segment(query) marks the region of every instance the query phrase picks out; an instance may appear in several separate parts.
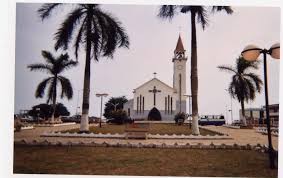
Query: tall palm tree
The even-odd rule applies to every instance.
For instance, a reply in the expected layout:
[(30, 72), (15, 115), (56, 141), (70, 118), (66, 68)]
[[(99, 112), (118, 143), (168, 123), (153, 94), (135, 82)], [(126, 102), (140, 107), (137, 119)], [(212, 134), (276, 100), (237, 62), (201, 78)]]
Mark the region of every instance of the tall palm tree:
[(47, 104), (48, 104), (53, 101), (53, 113), (51, 118), (51, 122), (54, 122), (54, 117), (56, 105), (58, 83), (62, 84), (61, 85), (61, 98), (67, 97), (67, 99), (71, 99), (73, 95), (73, 91), (71, 83), (67, 78), (61, 75), (60, 74), (66, 70), (67, 70), (75, 66), (76, 66), (77, 62), (70, 60), (69, 61), (69, 57), (68, 53), (62, 54), (56, 58), (49, 52), (43, 50), (42, 53), (43, 58), (45, 59), (46, 63), (39, 63), (28, 65), (28, 68), (32, 71), (38, 71), (47, 72), (50, 76), (39, 83), (36, 90), (35, 95), (36, 98), (42, 98), (44, 95), (48, 84), (49, 86), (47, 96)]
[(233, 98), (237, 98), (241, 105), (241, 108), (243, 119), (242, 121), (245, 126), (247, 125), (245, 116), (244, 105), (244, 101), (248, 102), (250, 99), (251, 101), (255, 99), (256, 92), (261, 92), (261, 88), (263, 83), (259, 76), (249, 71), (251, 69), (258, 69), (258, 63), (260, 62), (250, 62), (243, 59), (243, 57), (238, 57), (236, 61), (236, 67), (234, 68), (230, 66), (225, 66), (223, 65), (218, 67), (220, 70), (229, 72), (233, 74), (232, 79), (232, 81), (230, 82), (228, 90), (230, 94)]
[[(129, 42), (128, 37), (124, 29), (119, 21), (112, 15), (108, 13), (103, 11), (98, 4), (76, 4), (69, 14), (68, 14), (55, 34), (55, 50), (62, 49), (67, 50), (71, 42), (73, 37), (75, 37), (74, 41), (75, 55), (78, 59), (78, 51), (82, 45), (84, 45), (85, 53), (85, 64), (84, 79), (83, 92), (82, 115), (80, 130), (82, 132), (89, 132), (89, 124), (88, 120), (89, 106), (90, 80), (90, 70), (91, 59), (98, 61), (100, 57), (108, 57), (112, 58), (115, 51), (117, 47), (129, 47)], [(42, 20), (43, 20), (50, 16), (53, 10), (59, 6), (64, 4), (56, 3), (46, 4), (42, 5), (38, 12)]]
[(165, 19), (171, 19), (180, 12), (185, 14), (190, 13), (191, 31), (191, 84), (192, 106), (192, 111), (193, 131), (192, 129), (193, 134), (198, 135), (199, 135), (198, 120), (198, 84), (197, 61), (197, 49), (196, 28), (196, 20), (200, 23), (204, 31), (208, 24), (208, 15), (209, 11), (214, 12), (222, 11), (223, 9), (226, 13), (230, 14), (234, 12), (233, 11), (230, 6), (211, 6), (213, 7), (197, 6), (175, 5), (162, 5), (160, 9), (159, 8), (159, 12), (158, 16)]

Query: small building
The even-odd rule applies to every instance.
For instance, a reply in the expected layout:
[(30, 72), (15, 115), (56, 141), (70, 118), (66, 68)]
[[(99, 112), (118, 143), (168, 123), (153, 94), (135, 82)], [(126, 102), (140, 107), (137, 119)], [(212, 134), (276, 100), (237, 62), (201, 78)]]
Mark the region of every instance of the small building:
[[(259, 126), (265, 126), (266, 124), (266, 113), (265, 106), (264, 106), (260, 108), (246, 108), (245, 111), (246, 120), (248, 125)], [(271, 104), (273, 105), (269, 105), (270, 124), (270, 125), (274, 127), (278, 127), (279, 123), (279, 104)], [(242, 115), (242, 111), (240, 108), (239, 113), (240, 119), (241, 121), (243, 117)]]

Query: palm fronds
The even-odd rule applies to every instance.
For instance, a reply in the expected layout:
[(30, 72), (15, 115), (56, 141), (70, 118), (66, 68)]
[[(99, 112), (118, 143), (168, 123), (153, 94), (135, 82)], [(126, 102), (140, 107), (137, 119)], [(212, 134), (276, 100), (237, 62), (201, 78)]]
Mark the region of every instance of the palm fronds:
[(43, 64), (40, 63), (36, 64), (32, 64), (27, 66), (30, 70), (31, 71), (44, 71), (48, 73), (52, 73), (52, 66), (51, 66), (48, 64)]
[(232, 68), (234, 67), (229, 66), (221, 65), (216, 68), (220, 69), (222, 71), (233, 72), (231, 73), (236, 73), (238, 72), (234, 69)]
[(263, 83), (259, 76), (251, 72), (247, 72), (251, 69), (258, 69), (258, 62), (253, 62), (245, 61), (241, 56), (237, 58), (236, 63), (236, 67), (234, 68), (230, 67), (232, 66), (228, 66), (222, 65), (217, 67), (222, 71), (226, 71), (232, 73), (233, 73), (232, 80), (229, 85), (229, 92), (233, 98), (237, 98), (239, 102), (244, 102), (244, 101), (248, 102), (250, 100), (254, 100), (256, 95), (256, 92), (261, 92), (261, 88)]
[(44, 96), (44, 92), (48, 83), (52, 82), (53, 78), (54, 77), (50, 77), (45, 79), (37, 86), (37, 88), (35, 93), (35, 97), (38, 98), (42, 98)]
[(41, 19), (43, 20), (49, 17), (52, 11), (57, 7), (63, 4), (59, 3), (44, 3), (46, 4), (42, 5), (40, 9), (38, 9), (38, 13)]
[(77, 62), (70, 60), (69, 61), (69, 57), (68, 53), (62, 54), (55, 58), (50, 52), (46, 51), (42, 51), (42, 55), (45, 60), (46, 60), (47, 64), (34, 64), (28, 65), (28, 68), (32, 71), (47, 71), (51, 76), (45, 79), (41, 82), (38, 85), (35, 93), (35, 97), (37, 98), (41, 98), (44, 96), (46, 88), (48, 88), (47, 95), (47, 103), (51, 102), (51, 101), (55, 102), (57, 93), (57, 87), (58, 79), (61, 83), (62, 89), (62, 93), (63, 93), (61, 97), (66, 97), (71, 100), (73, 94), (71, 82), (66, 78), (62, 76), (58, 75), (64, 71), (76, 66)]
[(66, 97), (68, 98), (66, 99), (71, 99), (73, 95), (73, 91), (71, 83), (72, 82), (68, 81), (70, 80), (62, 76), (59, 76), (58, 79), (59, 80), (62, 87), (61, 96), (61, 98)]
[(55, 61), (55, 59), (53, 55), (48, 51), (42, 50), (41, 55), (42, 53), (43, 58), (46, 59), (47, 63), (51, 63), (52, 65)]
[(78, 7), (70, 13), (69, 14), (55, 34), (55, 36), (54, 38), (56, 42), (55, 45), (55, 50), (59, 50), (57, 49), (62, 48), (65, 50), (68, 49), (68, 45), (70, 42), (72, 38), (73, 32), (76, 26), (79, 22), (83, 14), (83, 9), (80, 7)]
[(220, 11), (224, 11), (228, 14), (232, 14), (234, 12), (232, 8), (229, 6), (213, 6), (212, 9), (213, 14), (214, 13)]
[(177, 11), (178, 6), (172, 5), (162, 5), (159, 10), (158, 16), (161, 18), (165, 18), (166, 20), (166, 18), (171, 20), (178, 12)]

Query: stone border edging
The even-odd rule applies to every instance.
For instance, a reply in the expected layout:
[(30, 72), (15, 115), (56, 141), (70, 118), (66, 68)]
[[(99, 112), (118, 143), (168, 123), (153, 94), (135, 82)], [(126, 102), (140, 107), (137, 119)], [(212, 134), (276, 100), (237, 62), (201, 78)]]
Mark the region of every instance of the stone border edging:
[[(113, 134), (107, 133), (108, 134), (97, 133), (99, 134), (91, 133), (73, 133), (65, 132), (67, 133), (55, 132), (47, 132), (49, 133), (44, 133), (39, 136), (44, 137), (67, 137), (86, 138), (111, 138), (122, 139), (126, 138), (126, 133), (122, 134), (117, 133)], [(197, 135), (183, 135), (185, 134), (180, 135), (172, 134), (174, 135), (163, 134), (165, 135), (155, 134), (148, 134), (147, 137), (149, 139), (199, 139), (203, 140), (204, 139), (208, 140), (213, 139), (213, 140), (222, 139), (232, 139), (234, 138), (227, 136), (229, 135), (207, 135), (205, 136), (201, 135), (195, 136)]]
[(163, 134), (165, 135), (155, 134), (150, 134), (149, 133), (148, 138), (153, 139), (202, 139), (200, 140), (206, 139), (210, 140), (211, 139), (215, 140), (220, 139), (233, 139), (233, 138), (228, 136), (228, 135), (198, 135), (199, 136), (195, 135), (183, 135), (185, 134), (179, 135), (174, 135), (176, 134), (171, 135)]
[(76, 125), (76, 122), (68, 122), (68, 123), (54, 124), (36, 124), (33, 126), (38, 127), (50, 127), (65, 126), (72, 125)]
[(34, 129), (34, 126), (24, 126), (20, 128), (22, 129), (20, 130), (27, 130)]
[(237, 150), (252, 150), (262, 152), (268, 152), (268, 147), (265, 145), (258, 144), (256, 145), (252, 145), (248, 144), (244, 145), (239, 145), (235, 143), (232, 145), (228, 145), (224, 144), (216, 145), (212, 142), (208, 145), (202, 144), (203, 143), (194, 144), (190, 144), (188, 143), (184, 145), (180, 144), (180, 146), (177, 142), (171, 145), (167, 145), (166, 143), (158, 144), (141, 144), (143, 143), (133, 144), (129, 143), (129, 142), (125, 144), (117, 143), (109, 143), (105, 142), (101, 143), (91, 142), (84, 143), (86, 142), (70, 142), (70, 141), (66, 143), (58, 142), (50, 142), (46, 140), (39, 142), (35, 140), (28, 142), (25, 140), (20, 140), (22, 141), (18, 141), (14, 142), (14, 145), (35, 146), (82, 146), (103, 147), (111, 147), (132, 148), (173, 148), (194, 149), (216, 149)]
[[(267, 135), (268, 133), (266, 128), (258, 128), (257, 127), (256, 132)], [(271, 129), (271, 135), (278, 137), (279, 136), (279, 132), (274, 130), (272, 131)]]
[(125, 138), (125, 134), (119, 134), (117, 133), (113, 134), (107, 133), (108, 134), (97, 133), (99, 134), (91, 133), (71, 133), (67, 132), (63, 133), (65, 132), (61, 133), (60, 131), (58, 132), (50, 132), (41, 134), (40, 137), (71, 137), (88, 138)]

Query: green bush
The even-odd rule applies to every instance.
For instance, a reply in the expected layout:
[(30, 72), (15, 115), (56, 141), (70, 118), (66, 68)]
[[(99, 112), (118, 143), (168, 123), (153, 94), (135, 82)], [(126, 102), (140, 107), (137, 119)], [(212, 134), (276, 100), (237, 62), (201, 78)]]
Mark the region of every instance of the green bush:
[(126, 111), (125, 111), (121, 109), (120, 110), (112, 111), (110, 113), (111, 119), (109, 119), (110, 124), (111, 123), (122, 124), (129, 122), (130, 122), (130, 120), (127, 115)]
[(180, 113), (179, 111), (179, 113), (175, 115), (174, 119), (176, 124), (181, 125), (184, 123), (186, 116), (187, 115), (183, 112)]

